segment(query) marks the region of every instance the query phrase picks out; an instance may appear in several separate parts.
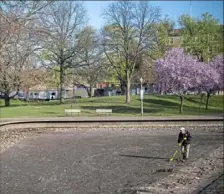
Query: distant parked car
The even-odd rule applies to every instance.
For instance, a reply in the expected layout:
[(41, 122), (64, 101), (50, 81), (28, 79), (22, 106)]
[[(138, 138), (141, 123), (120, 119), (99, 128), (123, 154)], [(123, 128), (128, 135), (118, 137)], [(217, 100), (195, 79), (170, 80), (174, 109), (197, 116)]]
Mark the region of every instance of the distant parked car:
[(18, 92), (17, 97), (19, 100), (26, 100), (26, 97), (23, 92)]
[(117, 90), (116, 93), (116, 95), (121, 95), (122, 92), (119, 90)]

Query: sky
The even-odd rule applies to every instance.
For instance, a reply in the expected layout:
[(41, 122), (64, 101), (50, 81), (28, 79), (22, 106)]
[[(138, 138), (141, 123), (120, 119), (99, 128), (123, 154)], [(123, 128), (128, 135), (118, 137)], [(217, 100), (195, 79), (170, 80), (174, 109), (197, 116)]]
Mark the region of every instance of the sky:
[[(223, 1), (191, 1), (191, 15), (196, 18), (200, 17), (202, 13), (208, 12), (218, 19), (220, 24), (223, 24)], [(190, 1), (150, 1), (152, 5), (159, 6), (161, 10), (163, 15), (168, 15), (172, 20), (177, 21), (178, 17), (182, 15), (183, 14), (190, 14)], [(89, 18), (89, 24), (98, 29), (99, 29), (103, 26), (104, 22), (102, 15), (103, 10), (113, 1), (85, 1), (85, 4), (88, 12)], [(177, 24), (176, 27), (178, 27)]]

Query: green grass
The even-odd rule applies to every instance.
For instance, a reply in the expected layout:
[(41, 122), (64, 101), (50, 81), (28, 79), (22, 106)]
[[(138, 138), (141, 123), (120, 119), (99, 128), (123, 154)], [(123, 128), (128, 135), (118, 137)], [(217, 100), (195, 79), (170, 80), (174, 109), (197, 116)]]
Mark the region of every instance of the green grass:
[[(87, 98), (72, 100), (67, 100), (63, 105), (59, 105), (59, 101), (41, 102), (30, 102), (28, 105), (24, 102), (17, 100), (11, 100), (11, 107), (3, 107), (4, 103), (1, 99), (0, 104), (1, 114), (1, 118), (26, 117), (47, 117), (64, 116), (64, 109), (73, 108), (77, 108), (82, 110), (81, 116), (96, 116), (95, 109), (100, 108), (109, 108), (113, 110), (113, 115), (128, 116), (140, 116), (140, 103), (139, 96), (131, 96), (131, 104), (125, 104), (125, 96), (115, 96), (113, 97)], [(179, 115), (179, 107), (180, 101), (178, 96), (171, 96), (149, 95), (144, 95), (144, 115), (152, 116)], [(209, 114), (211, 115), (223, 112), (223, 96), (211, 96), (209, 103), (209, 110), (205, 110), (205, 102), (206, 98), (204, 96), (203, 100), (202, 111), (199, 110), (199, 106), (200, 96), (186, 96), (184, 103), (183, 115), (202, 115)]]

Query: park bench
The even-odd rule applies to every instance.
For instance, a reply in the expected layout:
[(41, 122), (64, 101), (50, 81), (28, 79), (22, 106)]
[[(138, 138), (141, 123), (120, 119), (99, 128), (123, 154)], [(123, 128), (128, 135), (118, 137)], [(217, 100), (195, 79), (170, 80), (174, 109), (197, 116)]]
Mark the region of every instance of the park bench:
[(110, 114), (108, 115), (112, 114), (112, 109), (96, 109), (96, 113), (98, 113), (98, 115), (103, 114)]
[(80, 109), (65, 109), (65, 115), (72, 115), (73, 113), (77, 113), (78, 115), (82, 112), (81, 111)]

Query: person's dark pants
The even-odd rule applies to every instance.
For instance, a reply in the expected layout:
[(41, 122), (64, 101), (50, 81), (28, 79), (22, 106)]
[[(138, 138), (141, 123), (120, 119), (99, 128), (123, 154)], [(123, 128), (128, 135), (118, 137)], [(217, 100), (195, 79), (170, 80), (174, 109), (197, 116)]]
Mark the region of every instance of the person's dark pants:
[(188, 159), (189, 158), (190, 144), (186, 144), (181, 146), (181, 150), (183, 157), (183, 159)]

